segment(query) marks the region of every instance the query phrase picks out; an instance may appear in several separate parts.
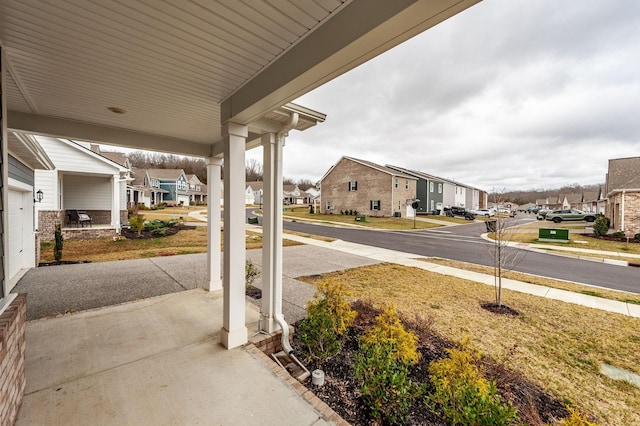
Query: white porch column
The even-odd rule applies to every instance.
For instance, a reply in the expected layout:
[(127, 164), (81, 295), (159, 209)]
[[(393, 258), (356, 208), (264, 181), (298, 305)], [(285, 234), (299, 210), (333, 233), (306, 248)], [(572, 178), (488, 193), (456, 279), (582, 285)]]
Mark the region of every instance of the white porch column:
[(121, 225), (120, 216), (120, 175), (116, 174), (112, 176), (112, 190), (113, 194), (112, 197), (111, 220), (111, 226), (115, 228), (116, 232), (119, 233)]
[(281, 285), (282, 251), (281, 247), (282, 229), (282, 170), (281, 165), (278, 161), (278, 147), (276, 135), (271, 132), (262, 136), (263, 156), (263, 237), (262, 260), (262, 302), (261, 311), (263, 319), (262, 330), (271, 333), (279, 328), (275, 315), (274, 291), (277, 284)]
[(245, 260), (246, 256), (245, 233), (245, 142), (248, 135), (248, 127), (234, 123), (226, 123), (222, 130), (224, 157), (224, 230), (223, 282), (224, 294), (223, 317), (223, 327), (221, 331), (221, 343), (229, 349), (242, 345), (248, 341), (248, 331), (245, 324)]
[(207, 189), (208, 201), (207, 205), (208, 243), (208, 255), (207, 259), (208, 283), (206, 288), (210, 291), (222, 290), (221, 267), (221, 257), (220, 246), (221, 238), (220, 234), (221, 230), (221, 208), (219, 200), (221, 191), (221, 170), (223, 162), (221, 158), (213, 157), (207, 158)]

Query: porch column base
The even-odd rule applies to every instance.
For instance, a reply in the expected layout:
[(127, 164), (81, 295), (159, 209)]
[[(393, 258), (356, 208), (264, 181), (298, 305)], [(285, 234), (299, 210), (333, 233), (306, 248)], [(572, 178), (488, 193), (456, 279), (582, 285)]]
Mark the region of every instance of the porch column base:
[(261, 331), (269, 333), (272, 333), (281, 329), (281, 328), (277, 322), (273, 317), (264, 317), (263, 315), (261, 323)]
[(223, 289), (223, 283), (222, 279), (217, 279), (219, 280), (212, 280), (208, 282), (208, 286), (206, 283), (205, 286), (205, 290), (210, 291), (208, 292), (218, 291)]
[(239, 328), (232, 331), (229, 331), (224, 328), (221, 329), (220, 336), (220, 341), (223, 346), (227, 349), (232, 349), (243, 345), (248, 342), (248, 329), (244, 326)]

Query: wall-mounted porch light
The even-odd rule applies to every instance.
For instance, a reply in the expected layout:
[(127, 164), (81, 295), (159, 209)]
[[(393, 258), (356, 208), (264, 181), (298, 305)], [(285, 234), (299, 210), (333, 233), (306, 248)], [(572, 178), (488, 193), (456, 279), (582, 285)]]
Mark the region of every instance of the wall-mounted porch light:
[(42, 190), (38, 190), (36, 193), (36, 199), (33, 201), (38, 201), (36, 202), (41, 203), (43, 199), (43, 194)]

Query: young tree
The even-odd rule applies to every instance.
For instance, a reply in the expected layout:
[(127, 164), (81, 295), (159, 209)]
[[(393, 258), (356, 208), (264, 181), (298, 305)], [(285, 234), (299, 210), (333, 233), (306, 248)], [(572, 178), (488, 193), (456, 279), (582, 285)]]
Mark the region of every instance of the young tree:
[[(491, 220), (487, 222), (487, 230), (492, 238), (492, 243), (489, 250), (494, 270), (495, 303), (498, 307), (502, 307), (502, 282), (503, 272), (513, 269), (523, 259), (526, 252), (522, 250), (508, 247), (513, 239), (513, 228), (517, 223), (514, 215), (502, 213), (497, 213)], [(498, 192), (494, 191), (493, 194), (494, 203), (497, 207), (503, 205), (504, 201)]]

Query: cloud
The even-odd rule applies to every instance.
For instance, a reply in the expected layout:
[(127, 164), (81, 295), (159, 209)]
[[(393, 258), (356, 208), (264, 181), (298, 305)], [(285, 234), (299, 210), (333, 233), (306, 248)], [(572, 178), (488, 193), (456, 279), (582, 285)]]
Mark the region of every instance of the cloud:
[(304, 132), (291, 132), (285, 148), (284, 175), (289, 178), (318, 180), (343, 154), (383, 164), (393, 164), (451, 178), (483, 189), (500, 188), (512, 189), (549, 188), (575, 183), (588, 184), (603, 182), (609, 159), (640, 155), (640, 121), (636, 118), (640, 103), (640, 2), (591, 0), (574, 3), (545, 0), (486, 0), (304, 96), (295, 102), (327, 114), (326, 122)]

